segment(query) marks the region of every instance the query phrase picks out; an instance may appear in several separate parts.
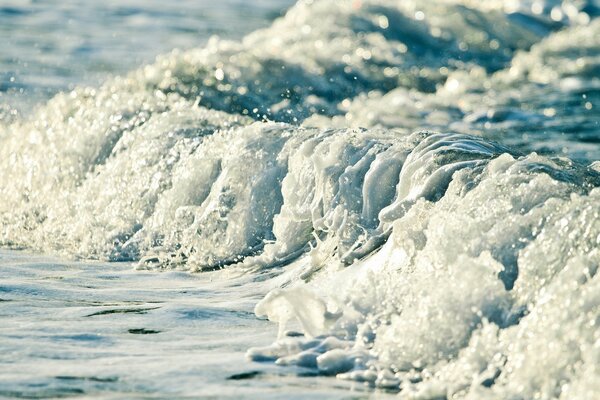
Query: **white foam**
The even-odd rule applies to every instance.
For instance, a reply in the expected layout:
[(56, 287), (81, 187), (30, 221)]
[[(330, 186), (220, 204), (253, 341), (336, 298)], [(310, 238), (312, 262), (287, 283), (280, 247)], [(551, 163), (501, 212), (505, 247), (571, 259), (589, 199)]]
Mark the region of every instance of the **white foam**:
[[(265, 280), (280, 271), (277, 288), (256, 305), (256, 313), (280, 324), (279, 339), (271, 346), (248, 350), (250, 359), (311, 368), (317, 372), (397, 391), (409, 398), (592, 398), (598, 371), (598, 273), (600, 229), (598, 212), (597, 129), (594, 100), (598, 23), (580, 16), (594, 9), (593, 4), (558, 2), (485, 3), (438, 1), (425, 3), (373, 0), (360, 2), (301, 2), (270, 28), (252, 34), (239, 43), (213, 39), (205, 48), (162, 56), (155, 63), (95, 89), (82, 87), (56, 97), (29, 118), (0, 126), (0, 244), (84, 258), (140, 261), (139, 268), (200, 270), (217, 269), (232, 264)], [(586, 167), (565, 157), (566, 153), (592, 166)], [(286, 332), (290, 325), (303, 331), (301, 335)], [(565, 139), (567, 129), (577, 133)], [(551, 139), (536, 140), (542, 133)]]

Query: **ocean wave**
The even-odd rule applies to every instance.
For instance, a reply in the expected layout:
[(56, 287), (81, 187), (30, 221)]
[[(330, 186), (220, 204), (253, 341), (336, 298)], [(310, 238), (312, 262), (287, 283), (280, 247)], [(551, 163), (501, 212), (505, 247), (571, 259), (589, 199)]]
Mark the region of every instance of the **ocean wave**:
[[(213, 38), (205, 48), (162, 55), (156, 62), (96, 88), (80, 88), (56, 96), (29, 117), (0, 124), (0, 244), (86, 259), (138, 262), (139, 268), (210, 270), (232, 265), (258, 276), (276, 271), (286, 283), (258, 304), (255, 312), (280, 324), (280, 338), (272, 346), (248, 350), (251, 359), (298, 365), (419, 398), (589, 398), (596, 392), (599, 361), (598, 336), (599, 189), (598, 110), (598, 5), (594, 2), (426, 2), (366, 1), (301, 1), (270, 28), (253, 33), (238, 43)], [(296, 320), (303, 333), (286, 333), (286, 326)]]

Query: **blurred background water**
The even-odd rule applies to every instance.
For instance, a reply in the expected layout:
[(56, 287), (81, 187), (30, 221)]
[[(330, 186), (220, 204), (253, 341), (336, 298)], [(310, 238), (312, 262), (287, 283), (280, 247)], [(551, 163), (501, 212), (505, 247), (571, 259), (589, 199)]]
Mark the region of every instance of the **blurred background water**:
[(59, 91), (72, 88), (78, 85), (97, 85), (109, 76), (124, 73), (138, 66), (152, 61), (156, 55), (178, 48), (186, 49), (202, 46), (212, 34), (225, 38), (238, 39), (258, 28), (266, 26), (293, 4), (294, 0), (232, 0), (210, 1), (181, 0), (165, 5), (165, 1), (153, 0), (116, 0), (98, 1), (76, 0), (2, 0), (0, 4), (0, 35), (2, 42), (0, 53), (0, 106), (10, 106), (24, 112), (34, 104), (47, 99)]

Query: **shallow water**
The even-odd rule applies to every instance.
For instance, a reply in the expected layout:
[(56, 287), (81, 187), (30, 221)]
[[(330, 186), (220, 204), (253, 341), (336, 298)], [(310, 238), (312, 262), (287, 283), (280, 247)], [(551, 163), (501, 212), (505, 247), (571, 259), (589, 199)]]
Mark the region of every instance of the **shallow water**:
[(222, 398), (279, 398), (283, 392), (291, 398), (345, 398), (362, 391), (349, 384), (320, 385), (323, 379), (302, 369), (283, 371), (271, 364), (251, 363), (244, 354), (249, 347), (268, 344), (277, 331), (273, 325), (254, 316), (253, 307), (269, 287), (246, 276), (229, 276), (213, 273), (195, 275), (181, 272), (153, 273), (133, 270), (131, 264), (81, 263), (67, 262), (20, 252), (3, 251), (0, 255), (0, 317), (3, 321), (0, 334), (0, 398), (35, 398), (97, 396), (104, 398), (140, 397), (151, 398), (217, 397)]
[[(600, 6), (597, 1), (526, 1), (508, 2), (363, 0), (303, 1), (264, 28), (244, 35), (245, 24), (226, 38), (199, 39), (198, 47), (166, 53), (137, 69), (118, 61), (119, 51), (107, 54), (121, 70), (110, 71), (103, 84), (72, 88), (18, 114), (9, 100), (0, 120), (0, 246), (83, 262), (60, 262), (13, 252), (3, 252), (2, 309), (11, 324), (2, 340), (11, 368), (1, 389), (10, 394), (105, 395), (245, 395), (350, 396), (368, 394), (409, 398), (506, 398), (589, 399), (600, 390), (600, 273), (600, 90)], [(264, 2), (259, 15), (276, 15), (284, 3)], [(86, 83), (87, 66), (60, 82)], [(244, 8), (233, 3), (226, 10), (237, 16)], [(188, 20), (165, 11), (166, 31), (172, 18)]]

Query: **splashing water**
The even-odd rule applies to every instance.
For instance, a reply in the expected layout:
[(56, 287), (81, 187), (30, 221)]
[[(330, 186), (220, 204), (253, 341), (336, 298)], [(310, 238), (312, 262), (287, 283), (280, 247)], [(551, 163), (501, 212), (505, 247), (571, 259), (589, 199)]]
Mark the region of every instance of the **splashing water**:
[(210, 271), (224, 268), (244, 275), (246, 290), (261, 295), (254, 312), (279, 324), (279, 336), (271, 346), (249, 348), (250, 360), (268, 361), (395, 392), (406, 398), (535, 398), (588, 399), (600, 391), (600, 282), (597, 272), (600, 259), (600, 41), (599, 3), (592, 1), (498, 2), (362, 0), (358, 1), (301, 1), (271, 26), (235, 41), (212, 38), (205, 47), (162, 55), (155, 62), (95, 88), (79, 87), (56, 96), (30, 115), (0, 123), (0, 245), (89, 260), (134, 261), (139, 269)]

